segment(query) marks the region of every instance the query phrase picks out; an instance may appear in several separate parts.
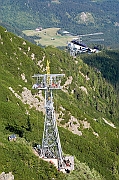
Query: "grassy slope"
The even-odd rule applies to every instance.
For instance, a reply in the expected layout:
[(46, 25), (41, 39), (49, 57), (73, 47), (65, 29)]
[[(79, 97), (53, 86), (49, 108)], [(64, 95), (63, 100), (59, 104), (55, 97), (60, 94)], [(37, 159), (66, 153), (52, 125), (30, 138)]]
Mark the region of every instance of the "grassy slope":
[[(31, 90), (33, 80), (31, 76), (35, 73), (42, 73), (43, 69), (36, 66), (38, 60), (42, 60), (45, 52), (46, 57), (45, 61), (41, 61), (44, 67), (48, 58), (51, 62), (51, 73), (63, 72), (66, 76), (64, 80), (64, 83), (67, 77), (72, 75), (74, 80), (68, 89), (68, 93), (61, 92), (57, 92), (57, 108), (58, 112), (61, 104), (65, 109), (64, 113), (65, 115), (64, 121), (68, 121), (69, 116), (66, 114), (70, 113), (79, 120), (87, 119), (91, 126), (90, 130), (82, 128), (84, 127), (80, 125), (80, 129), (83, 133), (81, 137), (75, 135), (61, 127), (59, 129), (62, 147), (64, 153), (74, 155), (79, 162), (76, 163), (76, 170), (70, 175), (66, 177), (68, 180), (73, 178), (77, 179), (81, 178), (81, 180), (86, 179), (104, 179), (110, 180), (119, 178), (119, 159), (118, 155), (119, 153), (118, 138), (119, 134), (118, 127), (115, 129), (104, 123), (101, 117), (105, 117), (108, 121), (112, 119), (105, 112), (97, 111), (93, 106), (94, 101), (93, 97), (95, 93), (95, 97), (99, 93), (97, 87), (96, 93), (92, 91), (91, 82), (86, 82), (84, 78), (78, 73), (80, 66), (82, 73), (90, 72), (90, 78), (95, 78), (95, 82), (97, 81), (101, 82), (102, 78), (97, 75), (93, 70), (86, 65), (78, 58), (78, 66), (73, 59), (63, 52), (54, 48), (49, 47), (45, 49), (40, 48), (27, 42), (24, 44), (24, 40), (17, 37), (9, 33), (5, 32), (5, 29), (1, 28), (0, 61), (1, 64), (0, 69), (0, 89), (1, 93), (0, 100), (0, 151), (1, 154), (0, 159), (0, 172), (4, 171), (7, 172), (12, 171), (15, 176), (15, 179), (37, 179), (50, 179), (54, 177), (56, 179), (66, 179), (64, 175), (56, 171), (57, 170), (47, 163), (39, 159), (33, 154), (31, 146), (35, 143), (41, 143), (43, 127), (43, 114), (34, 110), (36, 109), (29, 109), (29, 107), (26, 103), (25, 105), (17, 98), (14, 95), (9, 89), (11, 86), (20, 96), (24, 86)], [(20, 135), (16, 143), (12, 142), (8, 142), (7, 138), (9, 134), (18, 132), (16, 133)], [(84, 84), (90, 93), (88, 97), (77, 88)], [(30, 115), (30, 121), (32, 129), (30, 132), (28, 129), (28, 116), (25, 111), (28, 110)], [(71, 92), (75, 87), (80, 96), (78, 100), (76, 96), (71, 94)], [(106, 107), (108, 106), (108, 102), (100, 97), (99, 98), (100, 102)], [(27, 80), (27, 84), (21, 79), (21, 74), (24, 73)], [(93, 130), (99, 134), (99, 139), (93, 134)], [(31, 61), (31, 54), (35, 53), (35, 59)], [(112, 95), (115, 100), (111, 99), (112, 103), (116, 100), (116, 95)], [(29, 52), (27, 47), (31, 47)], [(93, 121), (95, 117), (98, 121)], [(109, 84), (104, 85), (109, 87)], [(113, 93), (113, 88), (110, 84)], [(87, 163), (85, 165), (81, 163)], [(100, 178), (102, 174), (103, 178)], [(97, 174), (100, 173), (100, 176)]]
[[(0, 114), (0, 125), (1, 129), (0, 134), (0, 154), (1, 152), (0, 161), (0, 172), (4, 171), (7, 172), (12, 171), (15, 176), (15, 180), (25, 179), (51, 179), (52, 176), (57, 179), (61, 179), (65, 176), (56, 171), (56, 169), (47, 163), (39, 159), (33, 154), (30, 141), (32, 138), (32, 144), (35, 138), (37, 142), (41, 140), (41, 137), (36, 129), (38, 128), (36, 122), (33, 121), (38, 118), (43, 119), (41, 115), (33, 111), (29, 110), (30, 116), (30, 121), (34, 122), (34, 127), (33, 125), (32, 133), (26, 130), (28, 126), (27, 127), (27, 122), (28, 116), (26, 113), (27, 106), (23, 105), (20, 100), (17, 99), (8, 88), (11, 87), (16, 91), (21, 92), (23, 86), (27, 87), (27, 83), (24, 83), (21, 79), (20, 74), (26, 71), (26, 78), (28, 78), (30, 83), (31, 76), (29, 75), (32, 71), (32, 75), (35, 68), (35, 64), (33, 65), (32, 61), (24, 55), (22, 50), (18, 50), (18, 47), (21, 47), (21, 43), (23, 43), (23, 39), (17, 39), (15, 36), (8, 33), (4, 29), (0, 28), (1, 36), (1, 42), (4, 42), (4, 45), (2, 45), (0, 54), (1, 58), (0, 83), (1, 94), (0, 99), (1, 103)], [(8, 134), (19, 132), (23, 132), (23, 138), (18, 138), (17, 142), (8, 142)], [(9, 125), (12, 127), (11, 132), (5, 128)], [(43, 128), (43, 122), (42, 125), (39, 124), (39, 130), (41, 126)], [(13, 39), (14, 42), (11, 42), (10, 39)], [(21, 68), (18, 69), (21, 63)], [(22, 136), (22, 133), (19, 134)], [(24, 50), (25, 53), (25, 47)]]

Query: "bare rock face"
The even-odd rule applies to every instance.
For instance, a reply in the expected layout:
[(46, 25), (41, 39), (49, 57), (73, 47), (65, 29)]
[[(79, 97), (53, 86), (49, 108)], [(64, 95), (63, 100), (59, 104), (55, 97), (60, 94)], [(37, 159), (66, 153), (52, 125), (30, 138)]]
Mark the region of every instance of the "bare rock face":
[(7, 173), (7, 174), (4, 172), (3, 171), (0, 175), (0, 180), (14, 180), (14, 177), (11, 172)]

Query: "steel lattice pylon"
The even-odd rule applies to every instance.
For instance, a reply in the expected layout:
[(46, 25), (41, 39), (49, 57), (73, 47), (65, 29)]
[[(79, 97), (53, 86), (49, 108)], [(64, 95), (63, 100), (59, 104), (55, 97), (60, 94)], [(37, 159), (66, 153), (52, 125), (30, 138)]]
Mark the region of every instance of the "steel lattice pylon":
[(63, 74), (50, 74), (50, 70), (49, 63), (47, 60), (47, 64), (46, 68), (47, 74), (41, 75), (43, 74), (36, 74), (32, 77), (36, 78), (37, 82), (33, 86), (34, 89), (43, 90), (45, 91), (45, 108), (46, 112), (45, 116), (44, 129), (42, 142), (41, 155), (45, 158), (54, 158), (58, 159), (58, 167), (59, 169), (62, 165), (63, 164), (62, 151), (59, 135), (57, 125), (53, 103), (53, 90), (61, 89), (60, 83), (61, 81), (61, 77), (65, 75)]

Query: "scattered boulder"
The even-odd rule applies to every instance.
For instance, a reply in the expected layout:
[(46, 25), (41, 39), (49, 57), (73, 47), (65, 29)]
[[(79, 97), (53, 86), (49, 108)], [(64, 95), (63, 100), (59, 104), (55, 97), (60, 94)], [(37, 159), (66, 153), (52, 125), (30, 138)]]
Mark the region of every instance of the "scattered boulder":
[(3, 171), (0, 175), (0, 180), (14, 180), (14, 175), (12, 175), (12, 172), (7, 173), (7, 174), (4, 172)]

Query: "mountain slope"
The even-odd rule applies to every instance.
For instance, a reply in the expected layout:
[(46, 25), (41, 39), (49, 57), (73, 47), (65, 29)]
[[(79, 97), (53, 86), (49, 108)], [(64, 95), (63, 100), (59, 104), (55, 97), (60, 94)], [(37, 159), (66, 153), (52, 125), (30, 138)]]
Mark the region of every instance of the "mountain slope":
[[(66, 1), (62, 0), (58, 1), (37, 1), (39, 0), (34, 1), (32, 0), (23, 2), (23, 0), (19, 1), (7, 0), (5, 1), (1, 0), (0, 5), (0, 19), (3, 24), (7, 24), (11, 26), (13, 33), (16, 28), (22, 30), (31, 29), (35, 29), (40, 26), (44, 28), (53, 27), (57, 27), (70, 32), (71, 33), (79, 35), (82, 34), (87, 34), (98, 32), (103, 32), (104, 34), (105, 42), (99, 42), (97, 43), (102, 44), (112, 48), (116, 48), (119, 47), (119, 40), (118, 36), (119, 30), (119, 12), (118, 14), (119, 5), (118, 0), (110, 1), (90, 1), (86, 0), (80, 1)], [(91, 43), (89, 38), (89, 43)], [(101, 37), (97, 37), (97, 39), (99, 38)]]
[[(78, 57), (74, 59), (64, 52), (50, 46), (44, 49), (34, 45), (8, 32), (4, 28), (0, 27), (0, 88), (1, 93), (0, 98), (0, 154), (0, 172), (5, 171), (6, 172), (12, 171), (16, 179), (39, 179), (73, 179), (105, 179), (110, 180), (115, 179), (119, 179), (119, 146), (118, 142), (119, 130), (118, 119), (119, 115), (118, 106), (118, 96), (114, 87), (103, 78), (102, 74), (86, 64)], [(32, 148), (35, 144), (41, 144), (44, 118), (43, 104), (44, 100), (44, 94), (31, 89), (34, 82), (32, 75), (35, 73), (45, 74), (46, 60), (50, 60), (51, 73), (64, 73), (66, 78), (62, 79), (63, 90), (54, 92), (54, 102), (63, 152), (66, 154), (74, 155), (76, 157), (75, 164), (75, 171), (69, 175), (65, 175), (59, 172), (51, 165), (43, 161), (34, 155)], [(7, 140), (8, 136), (14, 132), (17, 136), (17, 142), (10, 142)]]

